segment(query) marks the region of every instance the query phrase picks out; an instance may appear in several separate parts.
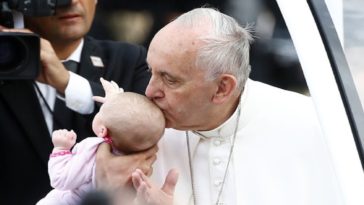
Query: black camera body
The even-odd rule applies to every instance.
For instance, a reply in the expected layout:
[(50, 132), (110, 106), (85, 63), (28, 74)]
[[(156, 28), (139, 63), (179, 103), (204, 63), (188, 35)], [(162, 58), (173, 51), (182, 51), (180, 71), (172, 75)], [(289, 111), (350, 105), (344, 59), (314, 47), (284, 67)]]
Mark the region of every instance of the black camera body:
[(40, 58), (39, 54), (40, 46), (40, 39), (37, 35), (33, 34), (23, 33), (10, 33), (2, 32), (0, 35), (0, 79), (34, 79), (38, 76), (40, 69)]
[[(40, 71), (40, 40), (39, 36), (35, 34), (0, 32), (0, 80), (17, 79), (35, 79), (38, 75)], [(10, 28), (14, 27), (13, 11), (17, 11), (26, 16), (49, 16), (54, 15), (57, 8), (71, 5), (72, 0), (0, 0), (0, 25)]]
[(0, 0), (0, 1), (7, 2), (10, 9), (13, 9), (18, 11), (27, 16), (49, 16), (54, 15), (56, 8), (70, 5), (72, 0)]

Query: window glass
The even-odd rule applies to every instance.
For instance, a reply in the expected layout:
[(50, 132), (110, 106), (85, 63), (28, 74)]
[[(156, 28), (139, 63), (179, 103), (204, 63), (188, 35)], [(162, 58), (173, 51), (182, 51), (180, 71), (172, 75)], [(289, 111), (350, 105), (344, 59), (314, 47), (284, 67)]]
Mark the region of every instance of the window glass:
[(344, 22), (344, 49), (353, 78), (356, 87), (361, 101), (362, 107), (364, 107), (364, 60), (363, 56), (364, 50), (364, 0), (343, 0)]

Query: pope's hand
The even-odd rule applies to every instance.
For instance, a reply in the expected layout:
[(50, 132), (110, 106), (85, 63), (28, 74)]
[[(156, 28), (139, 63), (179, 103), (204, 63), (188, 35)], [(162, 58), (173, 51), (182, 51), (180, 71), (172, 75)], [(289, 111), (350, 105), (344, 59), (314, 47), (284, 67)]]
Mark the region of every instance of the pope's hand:
[(162, 187), (160, 188), (153, 183), (141, 170), (138, 169), (132, 173), (132, 179), (133, 185), (137, 192), (136, 198), (133, 205), (173, 205), (173, 198), (175, 187), (177, 183), (178, 177), (178, 173), (176, 169), (171, 169), (168, 173), (166, 177), (165, 181)]

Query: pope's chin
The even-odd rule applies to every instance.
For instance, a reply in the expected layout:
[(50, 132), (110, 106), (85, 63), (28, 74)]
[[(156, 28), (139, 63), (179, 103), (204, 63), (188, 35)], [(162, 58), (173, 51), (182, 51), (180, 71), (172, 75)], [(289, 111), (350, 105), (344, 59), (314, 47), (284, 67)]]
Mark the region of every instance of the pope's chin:
[(174, 128), (174, 126), (172, 125), (174, 125), (173, 121), (170, 121), (172, 120), (165, 115), (165, 128)]
[(189, 128), (187, 127), (181, 127), (181, 124), (179, 124), (175, 121), (171, 121), (171, 120), (166, 118), (166, 121), (165, 128), (172, 128), (178, 130), (189, 130)]
[(172, 128), (172, 123), (168, 121), (166, 121), (165, 128)]
[(170, 128), (177, 129), (179, 128), (178, 124), (178, 120), (177, 122), (176, 119), (166, 111), (162, 109), (163, 115), (164, 113), (165, 121), (165, 128)]
[(166, 119), (165, 124), (165, 128), (169, 128), (178, 129), (178, 126), (175, 120), (172, 119), (165, 115), (165, 121)]

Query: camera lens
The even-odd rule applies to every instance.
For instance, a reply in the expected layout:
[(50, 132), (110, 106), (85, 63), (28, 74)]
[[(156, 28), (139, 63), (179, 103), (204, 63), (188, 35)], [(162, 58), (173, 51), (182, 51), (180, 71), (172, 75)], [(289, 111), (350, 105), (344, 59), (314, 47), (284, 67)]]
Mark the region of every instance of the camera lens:
[(17, 69), (22, 63), (26, 56), (26, 52), (27, 50), (22, 40), (18, 38), (15, 36), (2, 36), (0, 39), (0, 73), (12, 72), (17, 70)]

